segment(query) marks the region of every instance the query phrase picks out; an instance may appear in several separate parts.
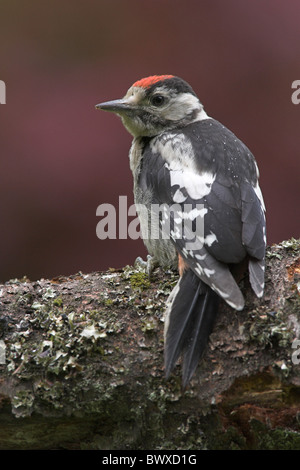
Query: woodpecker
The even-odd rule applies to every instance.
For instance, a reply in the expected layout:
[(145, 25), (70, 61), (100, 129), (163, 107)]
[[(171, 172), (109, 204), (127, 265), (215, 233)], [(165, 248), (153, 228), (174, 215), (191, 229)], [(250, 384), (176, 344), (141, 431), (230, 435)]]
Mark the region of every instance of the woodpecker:
[[(221, 123), (207, 115), (202, 104), (191, 86), (181, 78), (171, 75), (155, 75), (135, 81), (123, 98), (98, 104), (95, 108), (113, 112), (120, 116), (124, 126), (133, 137), (129, 157), (133, 178), (134, 198), (139, 217), (142, 236), (151, 258), (148, 267), (150, 271), (157, 265), (165, 267), (178, 267), (179, 279), (169, 297), (165, 314), (164, 341), (165, 375), (169, 377), (178, 360), (182, 355), (182, 383), (184, 388), (188, 385), (206, 346), (217, 315), (219, 303), (221, 299), (237, 311), (243, 310), (245, 301), (236, 277), (239, 268), (247, 264), (251, 286), (257, 297), (263, 296), (266, 240), (265, 207), (259, 184), (259, 171), (254, 157), (246, 145)], [(158, 218), (154, 217), (158, 206), (161, 210)]]

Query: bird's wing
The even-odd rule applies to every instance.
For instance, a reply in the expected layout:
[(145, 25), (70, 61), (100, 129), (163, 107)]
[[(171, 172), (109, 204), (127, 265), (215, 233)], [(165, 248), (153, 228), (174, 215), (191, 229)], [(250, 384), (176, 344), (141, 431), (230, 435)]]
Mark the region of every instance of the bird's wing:
[(257, 170), (254, 158), (246, 146), (221, 124), (211, 119), (189, 125), (180, 131), (172, 131), (152, 139), (145, 145), (139, 182), (141, 190), (151, 188), (153, 204), (164, 205), (161, 217), (161, 231), (169, 235), (176, 248), (199, 278), (225, 299), (228, 304), (239, 310), (244, 307), (244, 299), (229, 269), (228, 264), (241, 262), (248, 254), (258, 263), (263, 263), (265, 243), (264, 232), (264, 215), (257, 182)]

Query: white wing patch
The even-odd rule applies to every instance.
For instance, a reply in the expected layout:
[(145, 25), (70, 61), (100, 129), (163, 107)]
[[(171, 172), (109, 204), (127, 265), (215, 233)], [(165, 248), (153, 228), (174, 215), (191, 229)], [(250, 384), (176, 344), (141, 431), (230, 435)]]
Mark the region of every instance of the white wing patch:
[(194, 153), (192, 145), (189, 139), (183, 134), (174, 134), (171, 132), (167, 132), (151, 140), (150, 147), (153, 153), (157, 153), (161, 155), (164, 160), (170, 165), (172, 164), (172, 169), (177, 169), (179, 170), (186, 166), (188, 161), (194, 160)]
[(215, 234), (211, 232), (211, 233), (204, 238), (205, 237), (198, 236), (197, 238), (203, 243), (210, 247), (214, 242), (218, 241), (217, 238)]
[[(193, 221), (194, 220), (199, 216), (202, 217), (208, 212), (208, 209), (203, 207), (200, 208), (200, 209), (197, 207), (191, 208), (192, 209), (187, 212), (178, 211), (177, 213), (177, 217), (181, 218), (179, 219), (181, 220), (188, 219)], [(180, 220), (175, 219), (174, 220), (177, 224), (179, 221)]]
[(198, 200), (209, 194), (211, 190), (211, 187), (214, 181), (216, 176), (211, 173), (207, 172), (200, 173), (194, 168), (185, 168), (180, 170), (172, 169), (172, 164), (170, 165), (166, 163), (165, 166), (169, 169), (170, 173), (170, 180), (171, 186), (179, 186), (174, 196), (174, 202), (180, 203), (184, 201), (186, 198), (181, 190), (183, 187), (189, 196), (194, 200)]
[(198, 200), (209, 194), (216, 175), (209, 172), (199, 172), (195, 163), (195, 157), (192, 145), (189, 139), (183, 134), (177, 134), (175, 135), (170, 132), (153, 139), (151, 143), (151, 150), (155, 153), (159, 153), (165, 161), (165, 167), (170, 171), (170, 180), (171, 186), (179, 186), (173, 197), (174, 202), (179, 203), (183, 203), (186, 199), (185, 192), (194, 200)]

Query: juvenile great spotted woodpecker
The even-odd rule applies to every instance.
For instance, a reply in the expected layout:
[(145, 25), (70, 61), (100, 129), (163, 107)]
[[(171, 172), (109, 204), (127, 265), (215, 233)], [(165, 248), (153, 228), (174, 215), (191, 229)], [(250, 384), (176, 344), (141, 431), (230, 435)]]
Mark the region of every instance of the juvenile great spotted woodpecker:
[(258, 298), (263, 295), (266, 239), (264, 202), (258, 183), (259, 174), (257, 164), (250, 150), (229, 130), (216, 120), (208, 116), (194, 91), (188, 83), (173, 75), (152, 76), (136, 81), (129, 89), (124, 98), (99, 104), (95, 108), (113, 112), (120, 116), (125, 127), (134, 137), (129, 155), (134, 187), (134, 196), (144, 242), (151, 257), (147, 267), (151, 269), (158, 264), (164, 267), (178, 267), (180, 276), (177, 284), (169, 296), (165, 317), (165, 370), (167, 378), (182, 354), (182, 380), (184, 388), (188, 384), (203, 353), (216, 318), (220, 298), (237, 311), (244, 309), (244, 298), (235, 278), (238, 267), (247, 264), (251, 286)]

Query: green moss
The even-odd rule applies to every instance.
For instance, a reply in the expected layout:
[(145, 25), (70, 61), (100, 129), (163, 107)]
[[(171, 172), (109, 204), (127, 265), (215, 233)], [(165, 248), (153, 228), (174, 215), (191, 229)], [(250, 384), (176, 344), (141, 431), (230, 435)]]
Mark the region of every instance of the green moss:
[(269, 312), (261, 309), (258, 311), (252, 311), (250, 315), (249, 326), (249, 333), (250, 339), (256, 341), (265, 346), (270, 346), (277, 344), (282, 347), (285, 347), (290, 345), (293, 338), (293, 330), (287, 326), (286, 317), (286, 312), (284, 315), (281, 311), (275, 312)]
[(258, 450), (300, 450), (300, 433), (293, 431), (288, 430), (280, 427), (273, 429), (269, 428), (260, 421), (252, 419), (250, 423), (250, 427), (252, 435), (253, 442), (253, 446)]
[(53, 300), (53, 305), (58, 307), (62, 307), (63, 303), (63, 301), (61, 297), (58, 297)]
[(275, 258), (281, 260), (284, 258), (284, 251), (286, 251), (294, 256), (299, 256), (300, 250), (300, 239), (291, 238), (291, 239), (283, 241), (282, 242), (278, 244), (273, 244), (270, 248), (269, 246), (266, 252), (266, 258), (270, 259)]
[(208, 448), (211, 450), (244, 450), (247, 448), (246, 439), (240, 431), (234, 426), (230, 426), (224, 430), (220, 423), (215, 423), (214, 421), (214, 425), (210, 431), (206, 430), (206, 434), (209, 436), (208, 443)]
[(288, 250), (290, 251), (294, 251), (296, 253), (294, 254), (299, 253), (300, 249), (300, 239), (296, 239), (292, 237), (291, 239), (283, 241), (282, 242), (278, 244), (278, 246)]
[(150, 316), (151, 317), (146, 317), (142, 319), (142, 326), (141, 328), (144, 333), (150, 333), (158, 330), (158, 321), (156, 317)]
[(132, 289), (142, 291), (149, 289), (151, 285), (149, 278), (149, 276), (144, 272), (138, 271), (130, 275), (130, 284)]
[(34, 402), (34, 397), (33, 393), (28, 390), (19, 390), (12, 399), (11, 402), (15, 412), (15, 415), (19, 417), (27, 416), (31, 414), (32, 407)]

